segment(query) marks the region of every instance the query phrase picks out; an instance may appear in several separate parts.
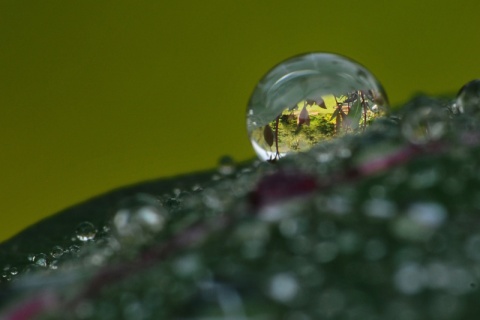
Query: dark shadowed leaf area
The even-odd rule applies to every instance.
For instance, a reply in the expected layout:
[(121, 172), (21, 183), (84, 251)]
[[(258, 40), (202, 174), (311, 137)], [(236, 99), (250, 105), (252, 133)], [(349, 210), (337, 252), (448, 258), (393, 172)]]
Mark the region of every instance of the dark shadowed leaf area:
[(480, 312), (480, 163), (480, 129), (478, 113), (459, 113), (450, 99), (417, 96), (386, 118), (377, 119), (361, 134), (333, 138), (317, 145), (307, 152), (289, 155), (272, 164), (255, 161), (239, 164), (227, 159), (214, 170), (144, 183), (116, 190), (67, 209), (29, 228), (0, 245), (0, 319), (341, 319), (382, 320), (475, 319)]

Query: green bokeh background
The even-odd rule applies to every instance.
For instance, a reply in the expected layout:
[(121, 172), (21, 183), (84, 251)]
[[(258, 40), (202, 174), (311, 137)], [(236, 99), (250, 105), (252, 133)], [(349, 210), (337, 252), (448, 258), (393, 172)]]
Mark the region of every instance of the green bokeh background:
[(228, 153), (238, 162), (255, 156), (246, 137), (244, 114), (249, 96), (259, 78), (275, 64), (293, 55), (311, 51), (331, 51), (351, 57), (369, 68), (383, 83), (393, 104), (401, 103), (419, 91), (434, 94), (454, 93), (467, 81), (480, 76), (480, 2), (475, 0), (446, 2), (409, 0), (380, 2), (372, 0), (356, 1), (287, 1), (283, 0), (201, 1), (68, 1), (0, 0), (0, 242), (40, 219), (98, 194), (126, 184), (214, 167), (219, 157)]

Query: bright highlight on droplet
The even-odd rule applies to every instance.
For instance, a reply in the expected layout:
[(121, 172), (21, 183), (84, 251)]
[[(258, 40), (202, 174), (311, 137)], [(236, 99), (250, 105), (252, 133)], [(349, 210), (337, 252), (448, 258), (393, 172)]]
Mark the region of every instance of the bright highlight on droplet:
[(462, 87), (459, 92), (457, 96), (456, 102), (456, 106), (460, 112), (460, 113), (464, 113), (472, 115), (480, 112), (480, 79), (476, 79), (469, 82)]
[(85, 221), (80, 223), (77, 227), (75, 231), (77, 239), (83, 242), (89, 241), (94, 239), (96, 235), (97, 231), (94, 225), (87, 221)]
[(126, 199), (122, 202), (121, 207), (116, 213), (113, 219), (113, 231), (119, 241), (123, 243), (140, 244), (145, 242), (151, 238), (156, 233), (163, 229), (167, 214), (164, 208), (160, 206), (159, 201), (153, 196), (146, 194), (136, 194), (138, 195)]
[(368, 70), (356, 62), (339, 55), (328, 53), (312, 53), (291, 58), (277, 65), (265, 75), (257, 85), (250, 99), (247, 109), (247, 130), (252, 145), (260, 160), (274, 161), (288, 154), (307, 150), (320, 142), (345, 134), (362, 132), (375, 118), (385, 115), (388, 110), (388, 100), (382, 86)]

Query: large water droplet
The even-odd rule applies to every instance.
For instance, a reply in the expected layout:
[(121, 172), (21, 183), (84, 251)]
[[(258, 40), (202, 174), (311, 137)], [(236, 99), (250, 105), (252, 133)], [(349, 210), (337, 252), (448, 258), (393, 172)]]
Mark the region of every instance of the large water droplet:
[(124, 201), (121, 205), (121, 209), (118, 210), (113, 219), (113, 229), (119, 240), (126, 242), (141, 243), (150, 238), (155, 233), (163, 229), (167, 214), (164, 208), (160, 206), (160, 202), (155, 197), (145, 194), (139, 194)]
[(291, 153), (308, 150), (314, 145), (332, 137), (348, 133), (362, 132), (373, 119), (385, 114), (388, 109), (387, 97), (381, 85), (369, 71), (354, 61), (335, 54), (325, 53), (312, 53), (291, 58), (277, 65), (264, 76), (253, 91), (247, 110), (247, 131), (254, 149), (260, 159), (272, 161)]
[(471, 81), (464, 85), (458, 93), (455, 105), (461, 113), (472, 114), (477, 114), (480, 110), (480, 78), (475, 80)]
[(95, 238), (97, 231), (95, 227), (91, 222), (86, 221), (81, 223), (77, 226), (75, 233), (76, 233), (76, 235), (77, 239), (84, 242), (87, 241), (92, 240)]

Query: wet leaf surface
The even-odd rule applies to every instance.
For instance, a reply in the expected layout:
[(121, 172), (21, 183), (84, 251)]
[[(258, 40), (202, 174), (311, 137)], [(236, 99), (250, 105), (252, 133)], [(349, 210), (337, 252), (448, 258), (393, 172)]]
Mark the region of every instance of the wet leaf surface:
[[(478, 119), (471, 115), (450, 113), (449, 99), (417, 97), (387, 119), (378, 119), (363, 133), (329, 140), (304, 153), (285, 157), (273, 164), (254, 161), (243, 164), (222, 160), (217, 170), (149, 182), (119, 189), (77, 205), (34, 225), (0, 246), (1, 275), (0, 300), (0, 318), (5, 319), (362, 319), (474, 319), (479, 312), (480, 242), (480, 127)], [(422, 135), (422, 143), (403, 127), (416, 125), (415, 111), (428, 102), (430, 107), (442, 109), (447, 115), (442, 136)]]

